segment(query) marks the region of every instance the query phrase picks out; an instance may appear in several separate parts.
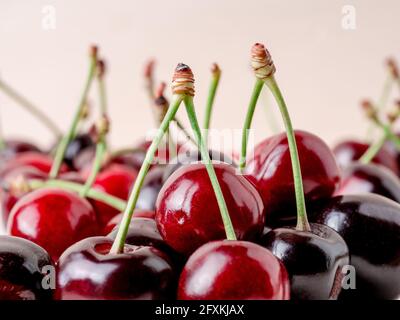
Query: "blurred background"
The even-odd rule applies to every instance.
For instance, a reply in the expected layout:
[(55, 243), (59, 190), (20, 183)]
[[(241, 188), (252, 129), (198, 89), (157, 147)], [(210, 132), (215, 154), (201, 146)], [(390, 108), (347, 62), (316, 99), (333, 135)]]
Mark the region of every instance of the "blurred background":
[[(202, 119), (210, 76), (209, 70), (212, 62), (218, 62), (223, 72), (212, 121), (212, 127), (241, 129), (255, 77), (249, 69), (249, 49), (254, 42), (264, 42), (269, 49), (277, 67), (276, 77), (287, 100), (295, 127), (314, 132), (330, 143), (348, 136), (365, 136), (367, 123), (359, 107), (360, 100), (364, 98), (378, 99), (385, 79), (384, 61), (389, 55), (400, 59), (400, 43), (398, 39), (400, 2), (396, 0), (353, 1), (325, 0), (278, 1), (266, 0), (139, 1), (131, 0), (102, 1), (96, 0), (40, 1), (2, 0), (0, 4), (0, 76), (33, 101), (63, 128), (67, 128), (78, 101), (87, 71), (89, 44), (99, 44), (101, 54), (108, 62), (107, 90), (112, 121), (111, 136), (114, 147), (126, 146), (138, 140), (153, 125), (152, 116), (142, 78), (144, 62), (153, 57), (157, 59), (156, 74), (157, 80), (170, 82), (174, 68), (178, 62), (184, 62), (191, 66), (196, 78), (196, 102), (198, 114)], [(51, 143), (52, 137), (48, 131), (0, 92), (0, 103), (2, 130), (6, 136), (27, 136), (45, 146)], [(265, 110), (267, 96), (260, 101), (255, 120), (256, 140), (272, 133)], [(91, 94), (94, 106), (98, 98), (94, 89)], [(281, 124), (279, 116), (275, 111), (276, 123)], [(392, 99), (399, 92), (395, 88)], [(182, 109), (181, 118), (186, 121)]]

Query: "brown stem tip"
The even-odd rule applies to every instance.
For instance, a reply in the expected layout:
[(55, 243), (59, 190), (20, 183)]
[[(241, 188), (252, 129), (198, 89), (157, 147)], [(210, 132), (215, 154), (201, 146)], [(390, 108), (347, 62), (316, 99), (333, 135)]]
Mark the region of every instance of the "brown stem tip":
[(399, 72), (398, 67), (396, 61), (392, 58), (388, 58), (386, 62), (387, 67), (393, 78), (397, 79), (398, 77), (399, 79)]
[(211, 67), (211, 71), (212, 75), (218, 77), (216, 76), (220, 76), (221, 72), (221, 69), (219, 67), (217, 63), (213, 63)]
[(144, 77), (150, 79), (154, 78), (153, 77), (154, 68), (155, 64), (155, 60), (154, 59), (150, 59), (145, 65), (144, 72)]
[(94, 58), (97, 58), (98, 52), (98, 46), (96, 45), (91, 45), (89, 49), (89, 55)]
[(183, 94), (187, 95), (194, 96), (195, 92), (194, 87), (194, 77), (190, 67), (182, 63), (179, 63), (176, 68), (173, 76), (172, 85), (172, 90), (173, 94)]
[(155, 105), (158, 106), (164, 107), (167, 106), (168, 108), (168, 102), (164, 95), (165, 89), (166, 87), (166, 83), (164, 82), (162, 82), (159, 86), (156, 92), (156, 94)]
[(368, 118), (373, 120), (376, 119), (377, 119), (377, 112), (375, 108), (371, 102), (372, 101), (367, 100), (363, 100), (361, 103), (361, 106), (365, 113)]
[(101, 79), (103, 77), (106, 71), (106, 64), (104, 60), (103, 59), (99, 59), (97, 62), (97, 65), (98, 75)]
[(275, 73), (276, 69), (269, 52), (262, 43), (257, 43), (252, 46), (251, 52), (251, 65), (255, 73), (256, 77), (262, 80), (267, 78), (271, 76)]

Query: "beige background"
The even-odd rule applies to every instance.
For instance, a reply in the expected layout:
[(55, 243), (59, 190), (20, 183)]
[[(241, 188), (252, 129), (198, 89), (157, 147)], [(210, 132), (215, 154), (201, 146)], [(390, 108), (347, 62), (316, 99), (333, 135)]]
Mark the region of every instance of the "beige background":
[[(384, 78), (383, 59), (392, 54), (399, 58), (400, 4), (398, 0), (350, 1), (325, 0), (277, 1), (264, 0), (238, 1), (231, 0), (103, 1), (1, 0), (0, 5), (0, 74), (40, 106), (65, 129), (77, 103), (87, 68), (87, 48), (89, 43), (98, 43), (109, 64), (109, 76), (107, 80), (112, 120), (112, 139), (115, 146), (123, 146), (135, 141), (153, 124), (141, 78), (143, 63), (149, 57), (156, 57), (159, 61), (157, 70), (158, 78), (169, 82), (176, 63), (184, 62), (190, 65), (195, 73), (197, 92), (196, 101), (199, 114), (204, 105), (209, 79), (209, 65), (216, 60), (224, 71), (212, 123), (215, 128), (241, 128), (254, 79), (249, 69), (249, 48), (256, 41), (267, 43), (277, 66), (277, 77), (285, 95), (296, 127), (315, 132), (331, 143), (347, 135), (364, 135), (366, 124), (358, 106), (360, 99), (364, 97), (378, 98)], [(0, 104), (4, 130), (8, 136), (19, 134), (31, 137), (44, 145), (52, 140), (48, 131), (0, 94)], [(356, 30), (343, 30), (342, 25), (342, 7), (349, 4), (356, 8)], [(56, 10), (56, 30), (46, 30), (42, 28), (43, 8), (51, 4)], [(269, 133), (264, 112), (259, 108), (255, 122), (258, 139)]]

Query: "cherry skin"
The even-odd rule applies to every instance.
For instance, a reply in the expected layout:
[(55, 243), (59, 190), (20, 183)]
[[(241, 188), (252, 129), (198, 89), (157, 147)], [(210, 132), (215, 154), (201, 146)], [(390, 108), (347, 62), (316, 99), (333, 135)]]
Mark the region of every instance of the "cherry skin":
[(7, 138), (7, 140), (3, 142), (5, 143), (4, 147), (0, 150), (0, 168), (17, 155), (26, 152), (40, 152), (40, 149), (36, 146), (31, 143), (24, 141), (15, 139), (9, 140)]
[(163, 185), (163, 180), (165, 167), (161, 166), (157, 166), (152, 168), (151, 168), (146, 177), (144, 181), (137, 201), (136, 208), (147, 211), (154, 211), (156, 203), (157, 197)]
[(381, 196), (373, 194), (366, 194), (362, 195), (352, 195), (338, 196), (323, 204), (318, 209), (312, 219), (318, 223), (325, 224), (339, 233), (347, 243), (350, 253), (350, 260), (355, 269), (356, 281), (356, 289), (342, 290), (341, 297), (350, 299), (358, 298), (399, 299), (400, 293), (400, 204)]
[(139, 171), (141, 167), (144, 160), (146, 154), (146, 150), (142, 148), (138, 148), (123, 152), (117, 152), (109, 159), (108, 164), (120, 164), (125, 165)]
[(105, 300), (109, 299), (116, 300), (160, 300), (173, 299), (176, 285), (176, 274), (171, 262), (167, 255), (161, 251), (151, 246), (135, 246), (126, 244), (122, 254), (110, 254), (109, 251), (112, 245), (112, 240), (105, 237), (91, 237), (83, 240), (73, 245), (64, 252), (59, 261), (57, 296), (64, 300)]
[[(106, 235), (113, 231), (115, 227), (119, 224), (122, 219), (124, 213), (120, 213), (112, 218), (107, 224), (104, 229), (104, 235)], [(155, 219), (155, 211), (148, 211), (144, 210), (136, 209), (133, 216), (135, 218), (144, 218)]]
[(18, 187), (13, 184), (18, 183), (18, 179), (21, 179), (25, 181), (32, 179), (44, 180), (47, 178), (46, 174), (34, 167), (26, 166), (21, 166), (7, 172), (1, 180), (3, 184), (7, 186), (9, 189), (0, 188), (0, 205), (2, 220), (5, 226), (6, 226), (11, 211), (14, 206), (18, 200), (28, 193), (22, 188), (18, 189)]
[(54, 291), (50, 288), (45, 288), (42, 283), (46, 274), (50, 269), (54, 270), (54, 266), (48, 253), (41, 247), (30, 241), (21, 238), (9, 236), (0, 236), (0, 300), (52, 300)]
[(275, 229), (267, 233), (261, 241), (261, 245), (268, 249), (278, 258), (282, 261), (288, 271), (291, 287), (291, 299), (298, 300), (330, 300), (337, 299), (341, 289), (341, 281), (344, 275), (343, 271), (343, 267), (349, 264), (349, 252), (346, 244), (342, 237), (332, 229), (324, 225), (318, 224), (310, 224), (311, 232), (301, 231), (291, 228), (281, 228)]
[(288, 300), (290, 295), (289, 281), (287, 273), (283, 265), (271, 252), (256, 244), (244, 241), (228, 241), (216, 241), (208, 243), (199, 248), (191, 255), (182, 272), (179, 280), (178, 293), (178, 300), (244, 300), (249, 299)]
[[(249, 180), (254, 183), (263, 200), (266, 213), (266, 224), (272, 227), (277, 227), (291, 225), (295, 225), (296, 217), (296, 205), (291, 161), (289, 147), (287, 141), (286, 133), (282, 133), (271, 137), (263, 141), (255, 147), (253, 154), (248, 161), (245, 171)], [(317, 200), (326, 199), (330, 197), (337, 188), (340, 178), (339, 170), (333, 155), (329, 148), (321, 139), (314, 135), (304, 131), (296, 130), (295, 134), (299, 156), (301, 166), (305, 199), (308, 205)]]
[(392, 171), (383, 166), (374, 164), (363, 164), (358, 162), (354, 162), (342, 170), (342, 179), (340, 187), (335, 194), (338, 195), (372, 193), (378, 194), (400, 203), (400, 180)]
[[(117, 197), (123, 200), (127, 200), (132, 186), (137, 176), (137, 172), (127, 166), (115, 164), (106, 168), (98, 174), (94, 183), (93, 188)], [(98, 215), (100, 223), (103, 227), (115, 216), (120, 212), (118, 210), (100, 201), (94, 200), (90, 202), (92, 203)]]
[(62, 252), (72, 244), (84, 238), (98, 234), (99, 230), (96, 214), (88, 201), (71, 192), (53, 188), (42, 188), (34, 191), (21, 198), (14, 206), (10, 214), (7, 229), (9, 234), (27, 239), (41, 246), (48, 251), (53, 260), (57, 261)]
[[(338, 144), (333, 148), (333, 152), (336, 158), (338, 164), (341, 168), (345, 168), (353, 162), (359, 160), (362, 155), (366, 152), (369, 147), (369, 144), (361, 142), (351, 140), (347, 140), (342, 142)], [(399, 174), (399, 168), (395, 157), (384, 145), (377, 154), (372, 160), (373, 163), (379, 164), (384, 166), (391, 170), (396, 174)]]
[[(216, 197), (204, 164), (199, 163), (181, 167), (166, 181), (159, 194), (156, 207), (156, 221), (161, 234), (167, 243), (176, 251), (185, 255), (189, 255), (202, 245), (210, 241), (224, 239), (226, 236)], [(255, 188), (245, 177), (238, 175), (235, 168), (227, 164), (220, 163), (213, 165), (224, 196), (236, 235), (239, 240), (255, 240), (261, 235), (265, 221), (263, 204), (260, 196)]]

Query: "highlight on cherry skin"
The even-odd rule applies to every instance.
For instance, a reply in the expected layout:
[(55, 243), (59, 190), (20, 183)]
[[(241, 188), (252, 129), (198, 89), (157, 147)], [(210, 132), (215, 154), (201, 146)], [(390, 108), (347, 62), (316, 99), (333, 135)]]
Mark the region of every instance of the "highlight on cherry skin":
[[(297, 106), (285, 105), (286, 90), (277, 83), (281, 75), (267, 47), (256, 42), (242, 62), (244, 66), (250, 62), (254, 85), (248, 106), (230, 106), (228, 112), (239, 113), (244, 120), (241, 144), (233, 149), (216, 148), (212, 143), (213, 112), (218, 109), (227, 110), (217, 98), (225, 80), (223, 65), (213, 64), (208, 79), (197, 79), (188, 65), (179, 62), (172, 76), (172, 86), (166, 85), (168, 79), (158, 79), (154, 63), (147, 64), (143, 80), (148, 102), (126, 111), (133, 127), (143, 112), (154, 116), (148, 127), (153, 137), (144, 141), (145, 133), (130, 137), (131, 143), (122, 147), (107, 134), (113, 127), (113, 100), (108, 101), (108, 74), (102, 51), (96, 45), (89, 48), (87, 77), (76, 80), (82, 87), (69, 119), (58, 119), (66, 130), (60, 130), (52, 126), (55, 144), (45, 147), (41, 142), (9, 137), (0, 132), (0, 218), (6, 234), (0, 236), (0, 300), (319, 300), (400, 299), (400, 138), (396, 133), (397, 115), (389, 122), (377, 123), (367, 119), (374, 128), (373, 135), (351, 139), (337, 135), (341, 143), (330, 147), (320, 135), (292, 125), (291, 110)], [(266, 106), (257, 102), (263, 90), (270, 91), (274, 100), (269, 107), (278, 109), (283, 118), (282, 132), (271, 134), (263, 127), (252, 127), (253, 113)], [(195, 81), (210, 81), (205, 102), (197, 98)], [(245, 130), (257, 130), (261, 138), (252, 146)], [(99, 97), (91, 106), (94, 117), (87, 117), (87, 105), (93, 94)], [(386, 118), (385, 107), (376, 109), (380, 119)], [(234, 125), (226, 122), (226, 130)]]

